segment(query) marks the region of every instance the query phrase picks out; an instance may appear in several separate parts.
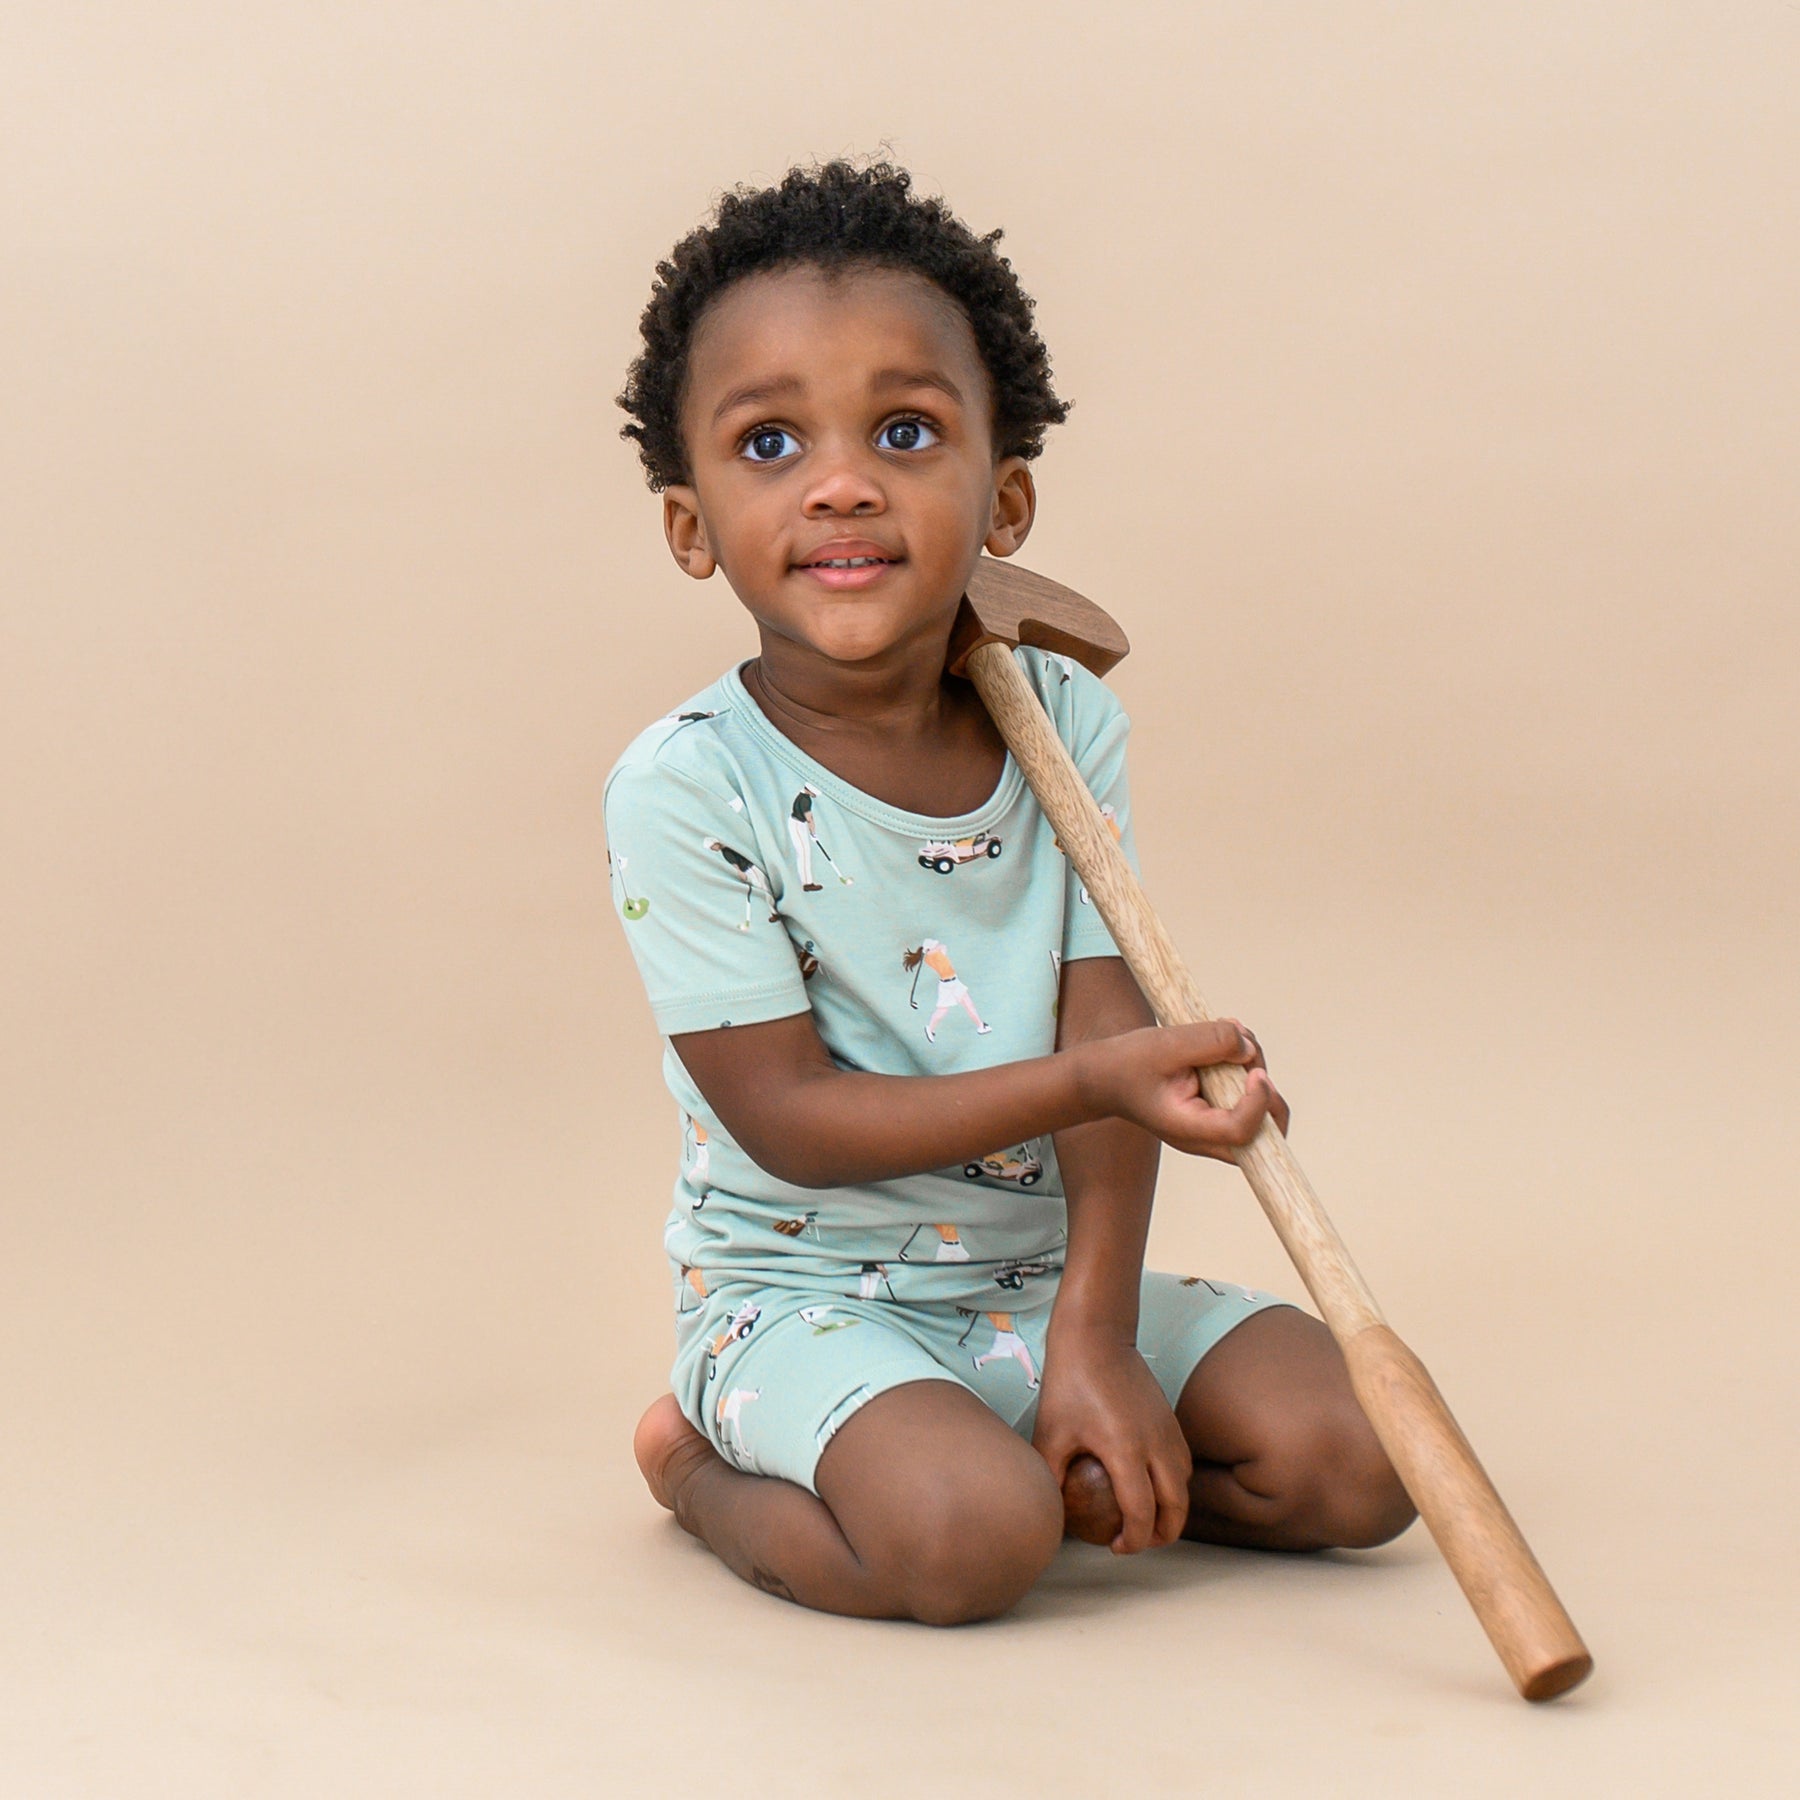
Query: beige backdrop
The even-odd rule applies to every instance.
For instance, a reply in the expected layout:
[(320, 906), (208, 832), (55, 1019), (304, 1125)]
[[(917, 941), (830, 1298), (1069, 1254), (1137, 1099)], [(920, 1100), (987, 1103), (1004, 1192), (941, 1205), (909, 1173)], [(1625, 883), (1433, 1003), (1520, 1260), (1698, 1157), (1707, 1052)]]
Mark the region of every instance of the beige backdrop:
[[(99, 5), (10, 0), (0, 21), (3, 1158), (0, 1761), (17, 1796), (784, 1794), (1765, 1794), (1795, 1762), (1795, 926), (1800, 7), (1790, 4), (951, 4)], [(651, 1507), (628, 1458), (629, 1425), (663, 1380), (670, 1340), (659, 1232), (678, 1139), (646, 1007), (607, 903), (599, 786), (629, 735), (753, 646), (730, 593), (674, 571), (612, 406), (655, 260), (727, 184), (883, 141), (979, 229), (1002, 224), (1076, 411), (1040, 466), (1044, 512), (1027, 560), (1111, 605), (1139, 646), (1122, 669), (1148, 881), (1214, 1003), (1257, 1024), (1295, 1108), (1295, 1145), (1393, 1321), (1430, 1363), (1596, 1650), (1601, 1672), (1553, 1710), (1519, 1704), (1421, 1530), (1378, 1554), (1309, 1560), (1190, 1549), (1122, 1564), (1076, 1545), (1009, 1621), (950, 1634), (808, 1616), (738, 1585)], [(1168, 1159), (1156, 1260), (1292, 1289), (1294, 1278), (1234, 1173)]]

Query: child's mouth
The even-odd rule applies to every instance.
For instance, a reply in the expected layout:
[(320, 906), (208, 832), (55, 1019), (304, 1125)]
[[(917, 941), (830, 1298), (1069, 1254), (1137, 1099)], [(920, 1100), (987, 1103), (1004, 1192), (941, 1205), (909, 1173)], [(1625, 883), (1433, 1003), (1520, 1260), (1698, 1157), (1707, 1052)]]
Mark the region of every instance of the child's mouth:
[(865, 588), (880, 578), (886, 571), (898, 565), (899, 559), (860, 555), (847, 557), (824, 559), (797, 565), (798, 572), (813, 578), (826, 587), (838, 590)]

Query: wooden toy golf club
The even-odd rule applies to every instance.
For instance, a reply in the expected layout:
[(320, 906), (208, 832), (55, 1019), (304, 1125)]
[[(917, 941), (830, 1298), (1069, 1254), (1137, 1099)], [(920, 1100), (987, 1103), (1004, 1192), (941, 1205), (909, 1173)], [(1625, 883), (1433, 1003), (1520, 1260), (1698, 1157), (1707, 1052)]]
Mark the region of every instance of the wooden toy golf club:
[[(1254, 1141), (1234, 1155), (1345, 1356), (1359, 1402), (1516, 1686), (1527, 1700), (1545, 1700), (1573, 1688), (1591, 1672), (1592, 1658), (1423, 1365), (1391, 1330), (1273, 1120), (1266, 1119)], [(1011, 650), (1020, 643), (1070, 656), (1102, 676), (1130, 649), (1125, 636), (1105, 612), (1078, 594), (1031, 572), (983, 556), (972, 576), (949, 646), (948, 670), (972, 680), (1158, 1019), (1166, 1025), (1204, 1021), (1212, 1016)], [(1118, 1512), (1103, 1468), (1080, 1458), (1064, 1494), (1073, 1527), (1096, 1510)], [(1234, 1065), (1201, 1070), (1201, 1089), (1212, 1106), (1230, 1108), (1244, 1092), (1244, 1074)]]

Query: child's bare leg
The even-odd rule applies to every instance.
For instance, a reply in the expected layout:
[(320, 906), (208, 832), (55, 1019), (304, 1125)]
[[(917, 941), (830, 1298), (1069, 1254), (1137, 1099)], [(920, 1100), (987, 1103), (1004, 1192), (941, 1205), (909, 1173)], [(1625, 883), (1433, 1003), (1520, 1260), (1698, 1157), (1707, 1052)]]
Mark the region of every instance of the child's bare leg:
[(1019, 1600), (1049, 1563), (1062, 1537), (1062, 1499), (1043, 1459), (965, 1388), (928, 1379), (888, 1390), (861, 1407), (832, 1437), (816, 1471), (819, 1497), (792, 1482), (746, 1474), (728, 1465), (682, 1417), (671, 1395), (658, 1400), (638, 1427), (637, 1456), (657, 1499), (741, 1577), (769, 1592), (827, 1612), (948, 1624), (995, 1616)]
[(1256, 1312), (1217, 1343), (1189, 1378), (1176, 1410), (1195, 1459), (1185, 1537), (1216, 1543), (1291, 1550), (1376, 1546), (1399, 1534), (1417, 1515), (1354, 1396), (1341, 1353), (1325, 1325), (1292, 1307)]

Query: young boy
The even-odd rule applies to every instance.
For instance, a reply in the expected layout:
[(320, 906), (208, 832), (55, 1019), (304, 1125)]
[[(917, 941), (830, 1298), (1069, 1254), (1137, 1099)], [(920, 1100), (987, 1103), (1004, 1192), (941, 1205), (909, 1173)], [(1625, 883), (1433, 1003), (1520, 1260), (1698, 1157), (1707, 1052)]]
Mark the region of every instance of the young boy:
[[(1027, 537), (1037, 504), (1029, 465), (1065, 409), (1010, 264), (894, 168), (839, 163), (791, 172), (776, 189), (734, 194), (659, 267), (624, 405), (678, 565), (696, 580), (720, 571), (757, 624), (761, 652), (640, 734), (608, 777), (605, 806), (616, 902), (666, 1044), (663, 1072), (684, 1116), (683, 1163), (666, 1232), (678, 1323), (673, 1388), (643, 1415), (635, 1451), (653, 1495), (739, 1575), (770, 1592), (828, 1612), (952, 1623), (1001, 1613), (1031, 1587), (1062, 1539), (1064, 1472), (1084, 1452), (1104, 1464), (1123, 1514), (1118, 1553), (1189, 1538), (1279, 1549), (1379, 1544), (1406, 1527), (1412, 1509), (1353, 1398), (1336, 1344), (1310, 1315), (1236, 1286), (1142, 1271), (1160, 1143), (1221, 1159), (1286, 1111), (1253, 1037), (1233, 1021), (1160, 1029), (971, 686), (944, 674), (947, 640), (976, 557), (1011, 555)], [(1106, 686), (1067, 659), (1021, 648), (1017, 657), (1135, 862), (1125, 764), (1126, 718)], [(1227, 1113), (1205, 1104), (1195, 1069), (1225, 1060), (1252, 1070), (1244, 1101)]]

